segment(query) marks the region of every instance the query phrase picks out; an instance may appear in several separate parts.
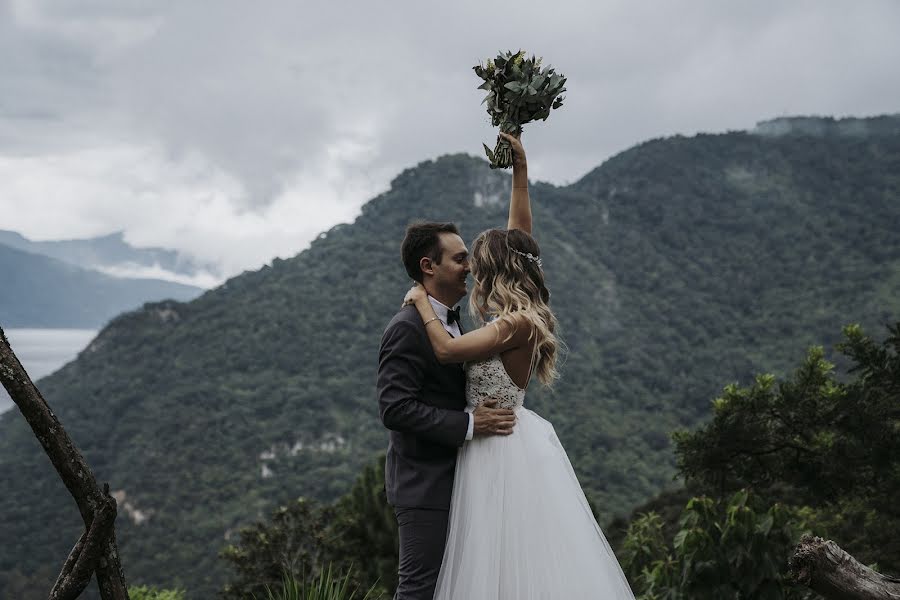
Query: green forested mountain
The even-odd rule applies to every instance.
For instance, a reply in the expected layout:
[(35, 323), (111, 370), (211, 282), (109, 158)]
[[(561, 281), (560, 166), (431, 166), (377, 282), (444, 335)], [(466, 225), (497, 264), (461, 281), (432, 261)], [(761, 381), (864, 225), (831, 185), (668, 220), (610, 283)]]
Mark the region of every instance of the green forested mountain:
[(91, 269), (78, 267), (68, 262), (22, 250), (0, 243), (0, 327), (96, 328), (103, 326), (122, 311), (135, 309), (147, 301), (164, 299), (191, 300), (203, 292), (199, 287), (155, 279), (113, 277)]
[[(770, 124), (756, 131), (652, 140), (621, 153), (570, 186), (532, 185), (536, 234), (568, 353), (561, 380), (551, 393), (532, 387), (527, 404), (553, 422), (583, 483), (605, 518), (624, 513), (671, 483), (674, 463), (668, 435), (674, 428), (695, 426), (726, 382), (748, 382), (755, 372), (783, 373), (801, 359), (809, 345), (836, 341), (843, 324), (854, 320), (873, 331), (900, 315), (900, 116), (866, 120), (862, 129), (823, 119), (819, 130)], [(186, 587), (195, 598), (210, 598), (223, 581), (224, 563), (215, 555), (241, 524), (263, 516), (276, 504), (300, 494), (330, 500), (347, 490), (359, 469), (387, 444), (378, 418), (373, 386), (379, 335), (409, 287), (398, 256), (404, 227), (416, 217), (457, 221), (467, 241), (484, 228), (505, 224), (510, 174), (491, 171), (483, 160), (455, 154), (401, 172), (387, 192), (367, 203), (357, 221), (325, 232), (303, 253), (235, 278), (189, 303), (161, 302), (116, 318), (75, 361), (39, 383), (44, 394), (97, 473), (120, 496), (118, 532), (125, 570), (132, 582)], [(38, 590), (48, 586), (81, 529), (77, 511), (17, 410), (0, 416), (0, 490), (0, 583), (32, 576)]]

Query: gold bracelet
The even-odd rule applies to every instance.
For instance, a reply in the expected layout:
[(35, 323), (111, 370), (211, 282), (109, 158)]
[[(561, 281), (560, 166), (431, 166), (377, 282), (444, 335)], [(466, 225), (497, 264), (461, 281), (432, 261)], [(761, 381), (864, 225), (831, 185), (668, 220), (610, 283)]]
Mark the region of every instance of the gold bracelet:
[(431, 322), (437, 320), (439, 320), (439, 317), (436, 316), (424, 322), (425, 327), (426, 326)]

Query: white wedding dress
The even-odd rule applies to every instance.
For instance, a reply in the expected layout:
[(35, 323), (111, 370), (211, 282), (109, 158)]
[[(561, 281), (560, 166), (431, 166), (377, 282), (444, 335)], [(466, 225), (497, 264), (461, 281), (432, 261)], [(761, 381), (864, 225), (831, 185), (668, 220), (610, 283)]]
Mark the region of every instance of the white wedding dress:
[(501, 407), (516, 409), (517, 422), (510, 436), (480, 436), (464, 443), (458, 454), (449, 518), (448, 537), (434, 598), (440, 600), (634, 600), (634, 596), (614, 554), (592, 514), (579, 482), (551, 424), (523, 406), (525, 392), (511, 380), (499, 356), (466, 365), (466, 397), (469, 411), (491, 397), (498, 400)]

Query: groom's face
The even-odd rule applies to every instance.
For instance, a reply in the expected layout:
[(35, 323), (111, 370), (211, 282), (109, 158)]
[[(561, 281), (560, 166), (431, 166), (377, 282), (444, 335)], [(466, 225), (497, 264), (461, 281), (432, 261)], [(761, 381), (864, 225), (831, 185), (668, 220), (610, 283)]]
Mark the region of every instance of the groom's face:
[(433, 264), (434, 274), (433, 283), (436, 290), (441, 292), (451, 303), (455, 303), (467, 293), (467, 277), (469, 273), (469, 259), (467, 247), (459, 235), (451, 233), (441, 233), (440, 237), (441, 247), (441, 257), (440, 264)]

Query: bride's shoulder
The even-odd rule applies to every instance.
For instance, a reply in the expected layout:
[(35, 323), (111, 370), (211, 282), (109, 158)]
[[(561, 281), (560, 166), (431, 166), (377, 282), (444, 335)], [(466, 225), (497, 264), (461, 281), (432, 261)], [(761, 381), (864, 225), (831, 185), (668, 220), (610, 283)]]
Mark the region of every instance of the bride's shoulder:
[(515, 337), (522, 337), (522, 339), (526, 339), (530, 337), (534, 328), (534, 323), (528, 315), (522, 312), (515, 312), (492, 319), (486, 326), (495, 326), (503, 335)]

